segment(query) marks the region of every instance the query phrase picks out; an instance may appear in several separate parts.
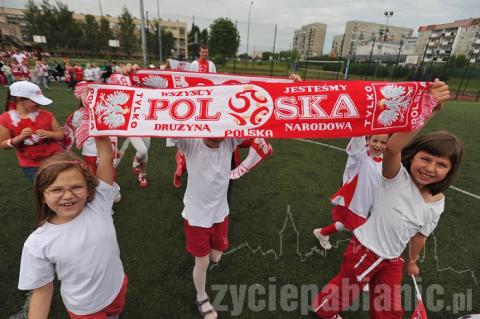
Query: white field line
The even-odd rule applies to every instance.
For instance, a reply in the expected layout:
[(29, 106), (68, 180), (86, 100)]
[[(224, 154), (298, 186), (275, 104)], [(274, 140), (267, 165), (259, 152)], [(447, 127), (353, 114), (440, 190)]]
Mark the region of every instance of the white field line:
[[(341, 151), (345, 152), (345, 149), (331, 145), (324, 143), (319, 142), (305, 139), (295, 139), (304, 142), (320, 145), (325, 147), (330, 148)], [(461, 193), (466, 195), (480, 200), (480, 195), (474, 194), (454, 186), (450, 186), (450, 188)]]

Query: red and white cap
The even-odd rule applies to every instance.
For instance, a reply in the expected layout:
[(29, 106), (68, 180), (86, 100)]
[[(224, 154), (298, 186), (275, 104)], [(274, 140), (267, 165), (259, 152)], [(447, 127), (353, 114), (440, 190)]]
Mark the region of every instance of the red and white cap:
[(17, 81), (10, 85), (9, 90), (10, 88), (10, 94), (11, 96), (27, 98), (38, 104), (43, 106), (51, 104), (53, 101), (45, 97), (42, 93), (41, 89), (35, 84), (31, 82), (27, 81)]

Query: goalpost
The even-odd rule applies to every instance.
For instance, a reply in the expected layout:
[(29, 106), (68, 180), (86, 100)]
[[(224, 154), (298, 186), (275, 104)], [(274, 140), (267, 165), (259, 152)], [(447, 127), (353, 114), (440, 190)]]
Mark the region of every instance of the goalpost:
[(337, 77), (337, 73), (343, 75), (345, 68), (345, 61), (341, 60), (313, 60), (299, 59), (296, 61), (295, 68), (296, 72), (301, 73), (307, 73), (311, 75), (311, 77), (329, 79)]

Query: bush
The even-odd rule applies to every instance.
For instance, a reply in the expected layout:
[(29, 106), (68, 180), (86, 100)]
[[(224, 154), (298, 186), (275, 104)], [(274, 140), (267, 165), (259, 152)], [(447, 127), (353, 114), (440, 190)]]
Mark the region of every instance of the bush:
[(212, 61), (217, 65), (224, 66), (226, 63), (227, 62), (225, 57), (222, 55), (217, 55), (213, 57)]

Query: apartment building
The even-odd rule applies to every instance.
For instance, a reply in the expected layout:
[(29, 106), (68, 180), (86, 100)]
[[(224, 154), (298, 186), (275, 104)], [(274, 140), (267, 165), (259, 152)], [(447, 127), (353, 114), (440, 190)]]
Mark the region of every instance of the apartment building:
[[(20, 32), (20, 37), (22, 40), (22, 44), (31, 42), (33, 40), (28, 38), (27, 33), (27, 24), (25, 19), (24, 14), (22, 9), (18, 9), (2, 7), (0, 9), (0, 16), (3, 16), (2, 21), (5, 25), (9, 24), (9, 25), (18, 27)], [(18, 35), (18, 30), (14, 32)], [(13, 27), (8, 27), (11, 28)]]
[[(160, 19), (160, 26), (162, 30), (171, 32), (175, 40), (174, 51), (175, 49), (174, 55), (186, 57), (188, 56), (188, 40), (187, 23), (178, 21), (164, 20)], [(0, 10), (0, 15), (4, 16), (9, 24), (15, 25), (19, 26), (21, 31), (23, 40), (24, 40), (25, 44), (30, 44), (33, 40), (28, 36), (27, 29), (27, 24), (24, 15), (24, 9), (7, 8), (1, 7)], [(119, 18), (108, 15), (103, 16), (110, 22), (110, 27), (115, 33), (118, 29)], [(136, 27), (136, 35), (140, 38), (141, 28), (141, 19), (135, 18), (132, 20)], [(80, 14), (74, 13), (73, 18), (77, 21), (85, 21), (85, 14)], [(150, 19), (147, 24), (147, 28), (153, 28), (157, 21), (156, 19)], [(100, 22), (101, 16), (95, 14), (94, 16), (97, 22)]]
[(292, 47), (297, 50), (301, 58), (311, 57), (322, 56), (326, 33), (327, 25), (322, 23), (313, 23), (306, 25), (302, 26), (301, 29), (294, 31), (294, 34)]
[(447, 62), (451, 55), (464, 55), (468, 57), (472, 60), (478, 60), (480, 45), (480, 18), (472, 19), (458, 20), (453, 22), (442, 24), (424, 26), (420, 26), (418, 30), (418, 39), (415, 52), (424, 62)]
[(413, 33), (413, 29), (398, 26), (375, 23), (370, 22), (358, 21), (347, 21), (345, 29), (345, 35), (343, 41), (343, 49), (342, 47), (343, 56), (353, 56), (357, 54), (356, 50), (358, 45), (365, 45), (366, 42), (375, 40), (381, 43), (390, 43), (399, 44), (404, 39), (411, 37)]
[(343, 55), (342, 48), (343, 37), (344, 35), (342, 33), (341, 35), (337, 35), (333, 37), (332, 45), (330, 55), (333, 57), (338, 57), (342, 55)]

